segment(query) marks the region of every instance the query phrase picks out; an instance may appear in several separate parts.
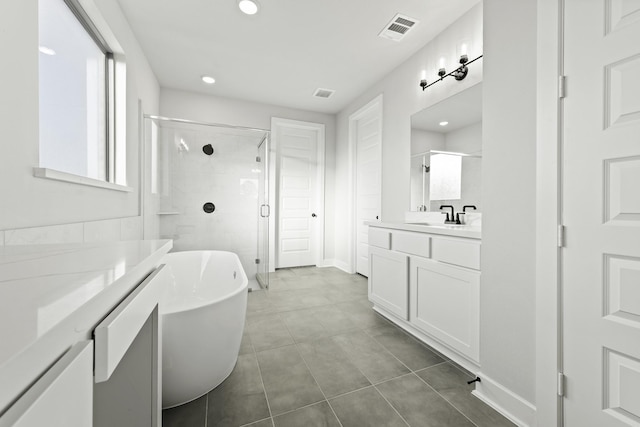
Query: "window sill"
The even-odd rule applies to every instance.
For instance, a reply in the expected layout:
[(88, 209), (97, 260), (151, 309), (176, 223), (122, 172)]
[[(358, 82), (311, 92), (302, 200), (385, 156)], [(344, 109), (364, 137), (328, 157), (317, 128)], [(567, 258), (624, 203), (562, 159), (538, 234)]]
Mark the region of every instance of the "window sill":
[(42, 178), (71, 183), (112, 190), (124, 192), (133, 192), (133, 188), (131, 187), (121, 185), (86, 177), (46, 168), (34, 167), (33, 172), (35, 177)]

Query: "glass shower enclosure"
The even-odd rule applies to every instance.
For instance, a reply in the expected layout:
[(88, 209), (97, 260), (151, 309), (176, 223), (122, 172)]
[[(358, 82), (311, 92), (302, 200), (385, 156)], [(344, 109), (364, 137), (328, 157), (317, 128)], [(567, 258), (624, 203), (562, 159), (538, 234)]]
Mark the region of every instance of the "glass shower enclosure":
[(208, 124), (146, 115), (144, 122), (143, 210), (145, 239), (173, 239), (173, 251), (206, 250), (221, 250), (237, 253), (249, 280), (250, 289), (269, 288), (269, 200), (268, 195), (269, 131), (265, 130), (215, 124)]

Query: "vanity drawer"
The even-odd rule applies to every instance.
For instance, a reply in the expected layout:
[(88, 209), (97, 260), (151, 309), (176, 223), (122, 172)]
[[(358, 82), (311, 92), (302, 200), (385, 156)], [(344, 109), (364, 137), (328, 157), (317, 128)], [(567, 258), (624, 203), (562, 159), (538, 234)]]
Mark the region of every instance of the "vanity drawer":
[(169, 272), (164, 264), (151, 273), (146, 279), (96, 327), (94, 332), (95, 348), (95, 383), (107, 382), (143, 326), (157, 305), (162, 289), (168, 287)]
[(369, 227), (368, 240), (368, 245), (378, 247), (384, 249), (391, 249), (391, 231), (387, 229), (383, 229), (375, 227)]
[(426, 258), (430, 257), (430, 236), (422, 233), (397, 231), (394, 231), (392, 237), (392, 249), (401, 252)]
[(477, 270), (480, 270), (480, 242), (471, 240), (461, 239), (437, 238), (433, 237), (431, 244), (431, 258), (435, 260), (450, 264), (456, 265)]

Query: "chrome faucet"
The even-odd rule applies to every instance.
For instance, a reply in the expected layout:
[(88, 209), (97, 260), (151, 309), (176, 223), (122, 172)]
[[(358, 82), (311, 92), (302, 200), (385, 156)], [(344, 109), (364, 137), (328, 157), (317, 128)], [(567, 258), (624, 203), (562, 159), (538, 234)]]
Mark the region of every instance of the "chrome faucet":
[(442, 212), (442, 214), (446, 214), (445, 222), (443, 223), (448, 224), (456, 224), (454, 207), (451, 205), (441, 205), (439, 209), (441, 210), (444, 208), (450, 208), (451, 210), (451, 216), (449, 216), (449, 212)]

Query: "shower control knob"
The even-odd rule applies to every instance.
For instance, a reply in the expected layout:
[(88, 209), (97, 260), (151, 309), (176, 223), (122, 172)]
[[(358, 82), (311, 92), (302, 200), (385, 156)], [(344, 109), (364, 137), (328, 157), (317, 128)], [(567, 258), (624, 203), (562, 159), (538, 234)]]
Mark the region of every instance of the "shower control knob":
[(202, 149), (205, 154), (209, 156), (213, 154), (214, 152), (214, 150), (211, 144), (207, 144), (203, 146)]
[(312, 216), (314, 219), (317, 215), (314, 213), (312, 213), (311, 217)]
[(203, 211), (206, 213), (211, 213), (215, 211), (215, 206), (213, 203), (209, 202), (208, 202), (203, 205)]

